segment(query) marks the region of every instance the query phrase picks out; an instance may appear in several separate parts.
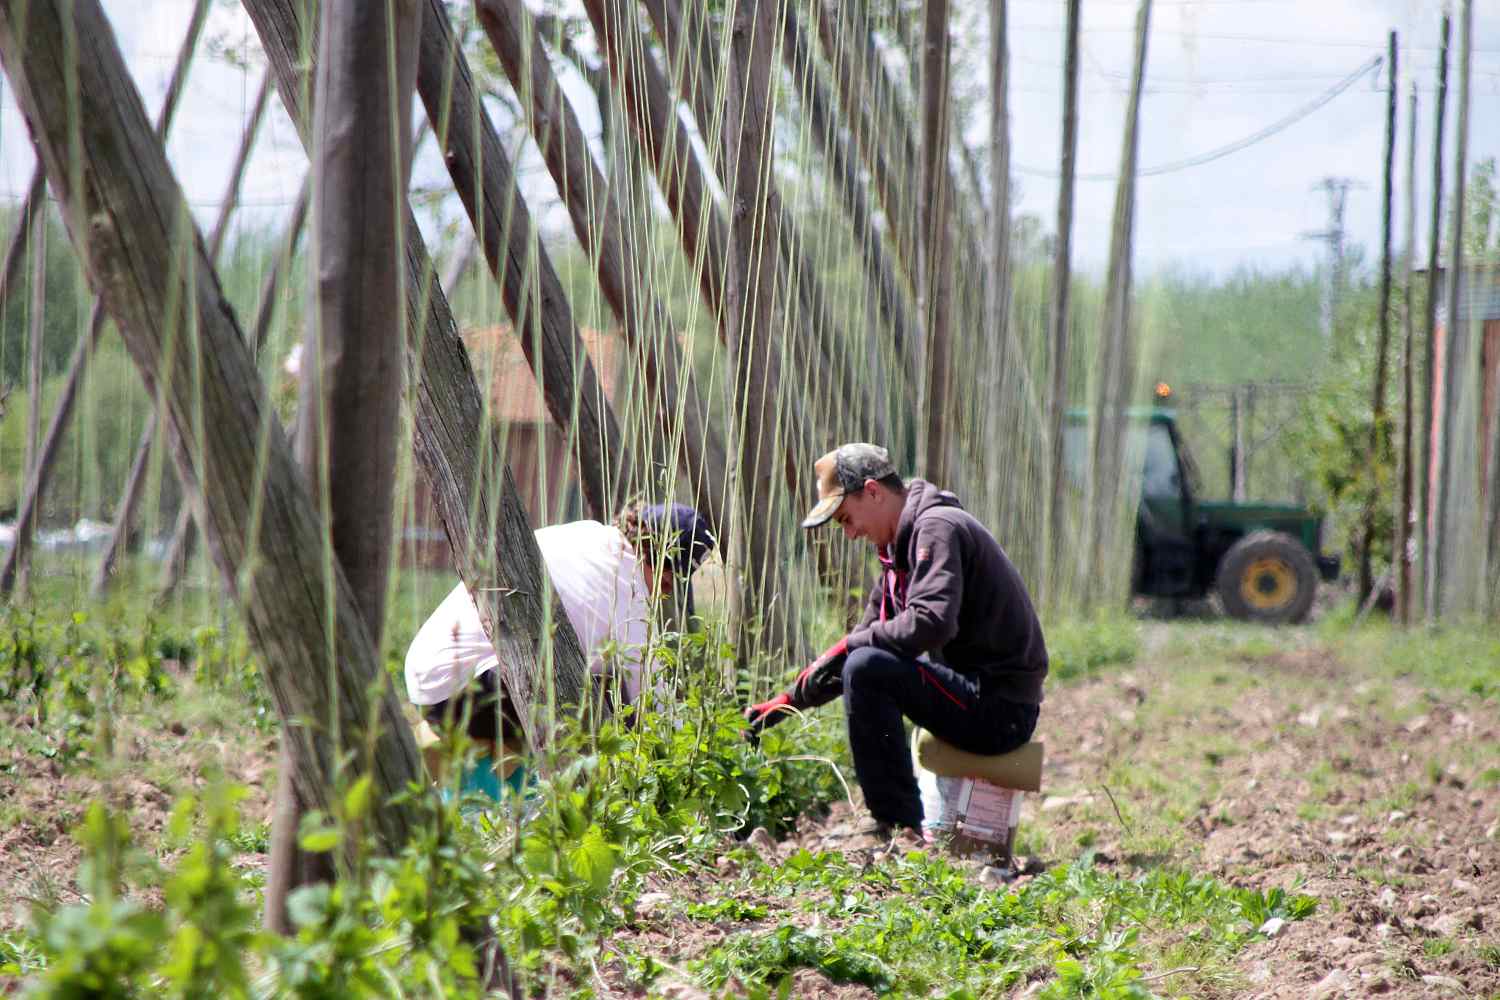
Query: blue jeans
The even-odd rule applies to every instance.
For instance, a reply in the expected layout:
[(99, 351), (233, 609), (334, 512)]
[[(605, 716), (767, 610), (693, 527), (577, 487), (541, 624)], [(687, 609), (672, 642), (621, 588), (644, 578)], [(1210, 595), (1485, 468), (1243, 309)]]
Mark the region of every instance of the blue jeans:
[(1035, 728), (1040, 706), (1015, 703), (983, 691), (981, 682), (940, 664), (909, 660), (870, 646), (850, 652), (843, 669), (843, 695), (854, 766), (870, 812), (877, 821), (920, 829), (923, 811), (903, 722), (903, 716), (947, 743), (974, 754), (991, 755), (1006, 753), (1028, 742)]

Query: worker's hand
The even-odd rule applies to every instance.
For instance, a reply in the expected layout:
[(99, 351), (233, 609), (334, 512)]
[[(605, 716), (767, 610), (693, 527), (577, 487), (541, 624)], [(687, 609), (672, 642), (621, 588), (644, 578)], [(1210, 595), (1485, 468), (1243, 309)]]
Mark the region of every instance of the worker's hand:
[(843, 692), (842, 671), (848, 655), (848, 642), (847, 637), (828, 649), (799, 673), (790, 690), (792, 706), (800, 709), (817, 707), (837, 699)]
[(782, 721), (790, 715), (791, 697), (788, 693), (782, 693), (767, 701), (751, 706), (744, 713), (752, 735), (757, 737), (761, 731)]
[(761, 731), (782, 721), (795, 711), (803, 711), (823, 705), (840, 697), (843, 691), (842, 670), (848, 654), (846, 638), (832, 646), (801, 671), (789, 690), (766, 702), (751, 706), (744, 712), (749, 726), (746, 736), (753, 742), (757, 740)]

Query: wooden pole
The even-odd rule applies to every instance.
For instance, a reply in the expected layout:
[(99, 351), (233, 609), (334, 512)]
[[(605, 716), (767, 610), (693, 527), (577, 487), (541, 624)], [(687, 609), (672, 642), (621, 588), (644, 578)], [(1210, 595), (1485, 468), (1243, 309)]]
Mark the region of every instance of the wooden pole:
[(1066, 530), (1065, 490), (1066, 480), (1063, 465), (1063, 435), (1067, 393), (1070, 271), (1070, 256), (1077, 134), (1078, 50), (1081, 0), (1068, 0), (1064, 48), (1064, 113), (1060, 160), (1060, 182), (1052, 286), (1049, 421), (1050, 464), (1049, 469), (1048, 539), (1045, 580), (1048, 602), (1055, 608), (1061, 606), (1063, 584), (1062, 551)]
[(571, 104), (553, 74), (539, 35), (521, 0), (479, 0), (478, 17), (519, 99), (530, 104), (530, 118), (538, 146), (567, 208), (576, 235), (594, 265), (603, 295), (620, 321), (627, 339), (643, 362), (648, 391), (656, 402), (657, 422), (663, 430), (681, 421), (683, 436), (679, 456), (680, 472), (692, 489), (695, 505), (717, 529), (723, 522), (723, 471), (727, 463), (725, 446), (709, 420), (708, 409), (700, 397), (690, 363), (683, 357), (666, 310), (651, 291), (650, 275), (640, 272), (641, 253), (630, 241), (631, 228), (614, 193), (592, 155)]
[[(833, 429), (845, 429), (864, 438), (885, 439), (888, 434), (884, 408), (875, 406), (866, 381), (860, 379), (851, 357), (853, 340), (829, 303), (820, 277), (802, 248), (808, 244), (797, 221), (786, 207), (773, 174), (765, 179), (768, 210), (776, 213), (775, 224), (767, 228), (783, 288), (789, 290), (785, 301), (777, 304), (795, 319), (793, 330), (800, 334), (809, 358), (815, 350), (832, 372), (837, 389), (821, 401), (824, 420)], [(721, 180), (732, 174), (732, 166), (724, 160), (724, 143), (714, 141), (712, 126), (721, 109), (714, 107), (714, 81), (722, 78), (719, 58), (710, 36), (706, 9), (697, 5), (688, 16), (679, 0), (644, 0), (643, 4), (654, 23), (666, 49), (683, 68), (680, 87), (692, 110)], [(766, 49), (779, 48), (780, 34)], [(722, 129), (734, 127), (726, 116)], [(801, 310), (793, 310), (792, 301), (799, 302)]]
[(949, 179), (949, 104), (951, 48), (949, 36), (949, 8), (947, 0), (925, 0), (920, 158), (921, 222), (918, 235), (922, 256), (919, 302), (924, 311), (924, 377), (921, 383), (925, 431), (918, 465), (932, 481), (946, 486), (951, 478), (949, 453), (952, 448), (950, 418), (953, 409), (952, 330), (951, 206), (954, 193)]
[(571, 443), (586, 504), (596, 519), (608, 522), (639, 471), (624, 445), (612, 410), (580, 335), (563, 285), (535, 228), (510, 161), (480, 99), (465, 55), (444, 10), (429, 8), (423, 18), (417, 87), (444, 154), (443, 158), (500, 290), (523, 350), (554, 422)]
[[(39, 455), (44, 359), (43, 348), (46, 314), (47, 248), (47, 221), (44, 204), (38, 207), (42, 215), (30, 229), (31, 286), (28, 371), (28, 404), (23, 469), (31, 476), (35, 475), (34, 467)], [(16, 588), (23, 597), (30, 597), (30, 560), (23, 560), (19, 565)], [(28, 548), (34, 543), (35, 521), (28, 526), (28, 537), (24, 543)], [(14, 543), (18, 546), (23, 544), (19, 539)], [(24, 227), (27, 221), (19, 223)]]
[[(320, 515), (324, 564), (341, 567), (374, 647), (380, 648), (394, 527), (394, 489), (404, 356), (402, 232), (411, 154), (411, 111), (421, 10), (416, 1), (325, 0), (315, 84), (315, 143), (311, 155), (313, 236), (308, 275), (314, 301), (303, 342), (299, 410), (295, 440), (297, 460), (312, 487)], [(301, 850), (296, 839), (302, 819), (316, 804), (295, 786), (292, 775), (309, 764), (297, 760), (299, 745), (284, 732), (271, 835), (265, 898), (265, 924), (284, 936), (294, 930), (285, 903), (294, 888), (332, 880), (331, 856)]]
[[(575, 630), (545, 581), (541, 556), (526, 512), (497, 441), (482, 424), (486, 405), (445, 295), (436, 286), (435, 273), (413, 214), (407, 209), (403, 230), (406, 246), (405, 306), (408, 328), (416, 332), (406, 358), (412, 385), (417, 462), (428, 481), (461, 578), (474, 596), (485, 630), (496, 652), (505, 689), (527, 727), (526, 734), (533, 748), (544, 749), (552, 742), (559, 714), (584, 704), (588, 683), (587, 667)], [(305, 148), (311, 145), (310, 95), (305, 81), (312, 68), (306, 53), (317, 52), (316, 8), (300, 0), (243, 0), (275, 76), (279, 94)]]
[(794, 5), (788, 3), (783, 12), (783, 56), (798, 85), (802, 103), (808, 115), (810, 135), (828, 163), (829, 170), (856, 237), (860, 240), (875, 304), (889, 330), (897, 353), (914, 370), (918, 337), (912, 316), (912, 306), (898, 271), (891, 262), (884, 235), (874, 223), (871, 196), (860, 172), (859, 161), (834, 114), (834, 99), (818, 71), (816, 60)]
[[(1092, 460), (1087, 478), (1091, 495), (1085, 513), (1088, 533), (1084, 553), (1086, 572), (1082, 593), (1087, 602), (1107, 596), (1114, 588), (1118, 542), (1116, 529), (1121, 517), (1122, 468), (1128, 408), (1134, 374), (1131, 320), (1133, 230), (1139, 139), (1139, 120), (1149, 37), (1151, 0), (1141, 0), (1137, 13), (1134, 64), (1126, 114), (1110, 244), (1109, 261), (1099, 341), (1095, 403), (1090, 425), (1093, 435)], [(1242, 482), (1243, 438), (1237, 439), (1236, 483)]]
[(1403, 272), (1402, 437), (1399, 454), (1400, 474), (1400, 491), (1397, 510), (1395, 552), (1396, 620), (1404, 626), (1411, 625), (1413, 604), (1412, 581), (1412, 541), (1417, 524), (1413, 506), (1413, 448), (1415, 323), (1414, 318), (1414, 261), (1416, 250), (1416, 164), (1418, 94), (1413, 80), (1409, 101), (1405, 199), (1405, 255)]
[[(276, 311), (276, 302), (286, 274), (294, 257), (311, 201), (311, 175), (310, 171), (304, 178), (283, 236), (282, 245), (264, 278), (253, 319), (250, 342), (252, 353), (258, 361)], [(185, 575), (195, 550), (196, 528), (190, 507), (184, 505), (178, 512), (164, 557), (155, 600), (157, 605), (165, 604), (175, 593)]]
[(1434, 439), (1440, 432), (1436, 407), (1436, 384), (1440, 374), (1436, 366), (1437, 324), (1442, 196), (1444, 173), (1444, 133), (1451, 21), (1449, 13), (1442, 16), (1436, 102), (1434, 118), (1432, 207), (1430, 216), (1425, 311), (1425, 361), (1423, 369), (1424, 391), (1423, 412), (1421, 498), (1423, 537), (1422, 555), (1424, 620), (1429, 624), (1435, 623), (1438, 612), (1438, 523), (1437, 508), (1442, 496), (1437, 491), (1438, 463), (1441, 458), (1434, 446)]
[[(696, 263), (700, 294), (715, 318), (719, 332), (732, 358), (736, 349), (738, 302), (730, 300), (730, 229), (713, 204), (705, 170), (675, 109), (664, 73), (652, 57), (634, 5), (616, 0), (584, 0), (584, 6), (638, 139), (656, 169), (660, 189), (675, 218), (686, 255)], [(759, 425), (760, 414), (737, 406), (725, 434), (734, 477), (733, 461), (741, 452), (738, 423), (744, 422), (749, 441), (779, 444), (776, 462), (765, 468), (781, 477), (794, 504), (805, 492), (807, 463), (814, 454), (810, 422), (796, 393), (781, 393), (781, 368), (777, 353), (764, 343), (756, 377), (765, 399), (780, 401), (781, 424)], [(745, 534), (780, 530), (765, 511), (742, 526), (744, 510), (729, 517), (730, 544), (725, 547), (734, 572), (743, 571), (747, 579), (766, 580), (786, 568), (756, 562), (772, 549), (769, 540), (745, 540)], [(742, 487), (730, 484), (729, 493), (737, 496)], [(736, 588), (731, 588), (732, 601), (741, 599)]]
[(1444, 573), (1449, 567), (1449, 532), (1454, 531), (1449, 515), (1452, 510), (1452, 448), (1453, 426), (1457, 416), (1458, 368), (1469, 349), (1460, 319), (1460, 292), (1464, 262), (1464, 224), (1468, 139), (1469, 81), (1472, 40), (1472, 0), (1462, 0), (1459, 17), (1459, 58), (1457, 76), (1458, 86), (1455, 133), (1454, 190), (1449, 220), (1449, 265), (1447, 270), (1444, 387), (1438, 464), (1439, 470), (1438, 498), (1435, 525), (1437, 544), (1434, 554), (1436, 566), (1435, 616), (1441, 617), (1444, 609)]
[(46, 189), (44, 167), (38, 162), (24, 198), (16, 215), (16, 221), (7, 245), (3, 266), (0, 270), (0, 306), (8, 301), (10, 293), (19, 277), (21, 264), (25, 256), (32, 227), (36, 222)]
[[(0, 569), (0, 597), (8, 596), (15, 584), (19, 570), (28, 561), (40, 505), (71, 418), (86, 367), (104, 327), (106, 316), (103, 300), (96, 297), (84, 336), (80, 337), (71, 356), (46, 434), (29, 472), (27, 484), (16, 517), (16, 540)], [(164, 138), (170, 129), (209, 8), (209, 0), (197, 0), (173, 69), (156, 123), (156, 135)], [(165, 259), (157, 265), (165, 266)]]
[[(772, 131), (776, 121), (770, 77), (779, 36), (775, 14), (776, 0), (739, 0), (732, 12), (726, 80), (722, 162), (731, 169), (724, 177), (731, 212), (725, 310), (729, 324), (729, 358), (737, 450), (735, 470), (744, 537), (746, 599), (751, 615), (743, 607), (736, 623), (741, 627), (740, 654), (748, 660), (758, 649), (795, 652), (800, 644), (798, 616), (787, 592), (779, 589), (786, 528), (772, 519), (794, 514), (775, 502), (774, 480), (777, 464), (774, 448), (779, 406), (760, 374), (776, 349), (777, 305), (773, 281), (782, 212), (772, 184)], [(760, 618), (761, 630), (757, 636), (743, 631), (751, 616)]]
[[(125, 487), (118, 502), (110, 535), (91, 582), (91, 594), (96, 600), (102, 598), (109, 586), (119, 555), (124, 548), (134, 525), (135, 516), (143, 491), (156, 429), (156, 412), (152, 409), (141, 432)], [(261, 82), (230, 173), (230, 180), (209, 240), (208, 250), (210, 261), (217, 266), (230, 221), (237, 205), (244, 175), (271, 92), (271, 79), (268, 71), (262, 74)], [(190, 517), (185, 523), (191, 525)]]
[[(1010, 148), (1008, 94), (1007, 0), (990, 0), (990, 108), (989, 131), (990, 186), (985, 325), (985, 340), (993, 363), (989, 373), (986, 432), (992, 444), (1014, 439), (1008, 432), (1015, 424), (1018, 411), (1013, 404), (1017, 380), (1011, 376), (1012, 365), (1024, 371), (1025, 355), (1011, 349), (1009, 341), (1013, 334), (1009, 320), (1011, 289)], [(1015, 522), (1016, 499), (1026, 482), (1021, 467), (1004, 472), (1000, 461), (986, 464), (985, 491), (997, 506), (994, 523), (1007, 537)]]
[(1372, 395), (1372, 420), (1366, 468), (1372, 479), (1363, 518), (1358, 585), (1360, 602), (1369, 597), (1373, 584), (1371, 564), (1380, 478), (1378, 470), (1389, 443), (1386, 407), (1386, 388), (1390, 334), (1390, 305), (1392, 285), (1392, 225), (1396, 131), (1398, 49), (1396, 32), (1390, 31), (1388, 39), (1387, 68), (1388, 86), (1383, 163), (1382, 199), (1382, 235), (1378, 308), (1377, 316), (1378, 332), (1375, 380)]
[[(250, 641), (286, 730), (299, 744), (297, 786), (321, 810), (338, 811), (340, 789), (363, 772), (371, 777), (373, 806), (362, 821), (378, 850), (393, 851), (408, 838), (416, 820), (415, 809), (392, 798), (420, 776), (420, 758), (350, 588), (339, 568), (322, 564), (316, 512), (285, 437), (266, 415), (265, 392), (191, 215), (97, 0), (75, 0), (70, 4), (30, 4), (20, 25), (14, 3), (0, 3), (0, 58), (43, 159), (72, 240), (149, 390), (162, 389), (180, 478), (195, 500), (226, 593), (245, 617)], [(192, 328), (199, 332), (199, 349), (169, 350), (177, 331)], [(185, 254), (189, 264), (185, 273), (161, 265)]]

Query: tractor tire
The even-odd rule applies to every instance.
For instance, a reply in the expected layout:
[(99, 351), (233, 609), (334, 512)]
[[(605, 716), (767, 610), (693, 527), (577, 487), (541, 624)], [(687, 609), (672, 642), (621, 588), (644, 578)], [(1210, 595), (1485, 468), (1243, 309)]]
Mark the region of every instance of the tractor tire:
[(1245, 536), (1233, 545), (1220, 560), (1216, 576), (1216, 588), (1226, 612), (1236, 619), (1273, 624), (1298, 623), (1306, 618), (1313, 604), (1318, 580), (1317, 565), (1305, 546), (1288, 534), (1272, 531), (1258, 531)]

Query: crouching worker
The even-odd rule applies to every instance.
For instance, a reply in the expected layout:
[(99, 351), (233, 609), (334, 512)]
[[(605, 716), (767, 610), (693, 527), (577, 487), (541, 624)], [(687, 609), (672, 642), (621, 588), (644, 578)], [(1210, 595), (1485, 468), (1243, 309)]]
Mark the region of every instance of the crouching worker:
[(874, 546), (882, 568), (859, 626), (801, 673), (789, 691), (746, 711), (753, 733), (782, 720), (794, 709), (805, 709), (843, 697), (852, 757), (877, 836), (921, 835), (923, 812), (903, 717), (962, 750), (983, 755), (1001, 755), (1028, 742), (1036, 726), (1048, 660), (1041, 627), (1023, 581), (995, 538), (948, 493), (919, 478), (902, 482), (883, 447), (858, 443), (844, 445), (815, 462), (819, 500), (801, 524), (811, 530), (833, 519), (850, 540), (865, 539)]
[[(588, 660), (590, 672), (617, 710), (637, 703), (650, 678), (645, 653), (652, 637), (653, 615), (669, 606), (691, 608), (691, 574), (716, 544), (704, 520), (690, 506), (673, 504), (627, 507), (611, 526), (588, 520), (537, 529), (534, 533), (548, 576)], [(461, 581), (426, 620), (408, 649), (404, 670), (409, 699), (423, 712), (417, 739), (432, 774), (438, 776), (443, 755), (438, 735), (460, 724), (479, 748), (479, 758), (462, 776), (459, 790), (503, 797), (502, 783), (519, 792), (524, 783), (524, 728), (500, 681), (497, 655), (482, 626), (476, 602)]]

